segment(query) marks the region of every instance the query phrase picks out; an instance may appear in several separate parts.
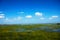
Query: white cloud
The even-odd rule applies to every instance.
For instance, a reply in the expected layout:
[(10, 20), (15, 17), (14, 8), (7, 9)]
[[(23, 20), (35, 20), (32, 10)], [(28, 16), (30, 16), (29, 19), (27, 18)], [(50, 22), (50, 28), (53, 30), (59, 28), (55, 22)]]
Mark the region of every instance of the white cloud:
[(58, 16), (52, 16), (52, 18), (58, 18)]
[(4, 16), (0, 16), (0, 18), (6, 18)]
[(46, 18), (41, 18), (39, 19), (44, 20)]
[(0, 18), (5, 18), (5, 15), (4, 14), (0, 14)]
[(32, 18), (32, 16), (30, 15), (28, 15), (24, 17), (28, 18)]
[(35, 15), (38, 16), (42, 16), (42, 13), (38, 12), (36, 12)]
[(52, 19), (58, 18), (58, 16), (51, 16), (49, 19), (51, 20)]

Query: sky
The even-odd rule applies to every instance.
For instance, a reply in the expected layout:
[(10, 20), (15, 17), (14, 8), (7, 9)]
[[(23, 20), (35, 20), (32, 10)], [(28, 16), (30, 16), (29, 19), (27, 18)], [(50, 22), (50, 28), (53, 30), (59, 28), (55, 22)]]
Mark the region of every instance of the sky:
[(34, 24), (47, 23), (60, 23), (60, 0), (0, 0), (0, 24)]

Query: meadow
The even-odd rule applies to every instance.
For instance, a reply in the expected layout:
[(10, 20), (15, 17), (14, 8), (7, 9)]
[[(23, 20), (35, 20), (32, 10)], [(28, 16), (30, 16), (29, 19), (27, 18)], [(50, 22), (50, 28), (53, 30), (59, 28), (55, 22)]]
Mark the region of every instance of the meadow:
[[(60, 31), (57, 32), (55, 32), (56, 30), (55, 31), (45, 31), (46, 29), (43, 30), (38, 30), (41, 29), (41, 27), (45, 28), (46, 26), (50, 28), (50, 30), (53, 30), (53, 29), (60, 29), (60, 24), (28, 24), (28, 25), (21, 25), (21, 24), (20, 25), (15, 24), (15, 25), (0, 25), (0, 40), (60, 40)], [(48, 29), (48, 28), (47, 29)]]

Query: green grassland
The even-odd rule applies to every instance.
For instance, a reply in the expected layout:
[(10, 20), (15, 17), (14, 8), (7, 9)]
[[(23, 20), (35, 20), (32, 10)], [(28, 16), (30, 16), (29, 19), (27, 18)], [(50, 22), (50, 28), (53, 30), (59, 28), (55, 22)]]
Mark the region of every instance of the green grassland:
[(12, 31), (14, 32), (9, 32), (9, 30), (14, 30), (20, 28), (20, 29), (25, 28), (25, 29), (38, 28), (47, 26), (53, 28), (51, 29), (56, 29), (60, 28), (60, 25), (56, 24), (32, 24), (30, 25), (0, 25), (0, 40), (60, 40), (60, 32), (47, 32), (43, 30), (38, 30), (32, 31), (20, 32)]

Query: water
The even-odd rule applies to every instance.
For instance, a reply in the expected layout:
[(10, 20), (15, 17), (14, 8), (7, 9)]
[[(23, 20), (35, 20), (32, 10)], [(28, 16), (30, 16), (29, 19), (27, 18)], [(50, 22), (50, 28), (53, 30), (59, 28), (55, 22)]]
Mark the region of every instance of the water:
[(51, 30), (54, 32), (60, 32), (60, 29), (53, 29), (55, 30)]
[(10, 32), (16, 31), (17, 32), (29, 32), (39, 30), (43, 30), (49, 32), (60, 32), (60, 28), (58, 29), (53, 29), (49, 27), (41, 27), (39, 28), (34, 28), (28, 29), (22, 28), (16, 29), (12, 31), (12, 29)]

